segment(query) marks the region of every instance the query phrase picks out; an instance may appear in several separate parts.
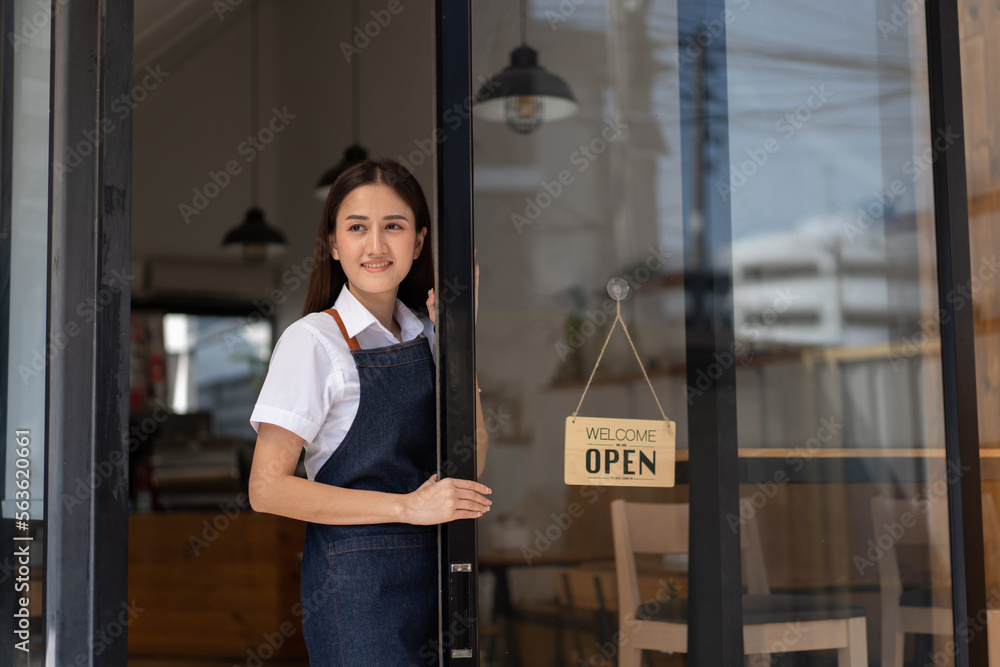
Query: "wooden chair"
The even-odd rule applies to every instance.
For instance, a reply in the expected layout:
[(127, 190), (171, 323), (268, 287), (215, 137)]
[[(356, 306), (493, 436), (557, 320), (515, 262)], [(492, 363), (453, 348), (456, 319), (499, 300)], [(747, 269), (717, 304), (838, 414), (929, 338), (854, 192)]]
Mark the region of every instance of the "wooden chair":
[[(983, 496), (984, 549), (988, 591), (998, 591), (997, 583), (995, 578), (1000, 571), (1000, 521), (998, 517), (992, 494), (988, 493)], [(1000, 610), (989, 608), (987, 612), (987, 630), (989, 642), (988, 658), (990, 667), (1000, 667)]]
[[(685, 504), (645, 504), (614, 500), (611, 507), (618, 583), (620, 632), (619, 667), (639, 667), (643, 649), (687, 653), (687, 598), (644, 601), (639, 597), (635, 559), (637, 553), (658, 554), (687, 553), (689, 540), (689, 506)], [(838, 667), (867, 667), (867, 643), (864, 608), (833, 599), (803, 595), (770, 595), (756, 523), (750, 521), (741, 533), (745, 567), (744, 579), (748, 592), (743, 598), (744, 650), (747, 655), (764, 655), (780, 652), (838, 649)], [(806, 627), (806, 632), (791, 633), (789, 627)]]
[[(933, 573), (935, 565), (943, 572), (950, 572), (950, 565), (947, 503), (944, 497), (919, 506), (908, 501), (875, 496), (871, 502), (875, 544), (882, 552), (877, 564), (881, 595), (882, 627), (882, 667), (902, 667), (905, 634), (952, 635), (953, 629), (950, 588), (946, 585), (936, 587), (932, 585), (903, 590), (897, 546), (929, 547)], [(992, 494), (985, 494), (982, 499), (983, 507), (984, 538), (987, 562), (1000, 560), (1000, 528)], [(989, 662), (994, 667), (1000, 667), (1000, 610), (986, 610), (990, 649)], [(893, 543), (885, 549), (877, 541), (886, 534)]]
[(594, 569), (583, 567), (558, 568), (555, 573), (558, 584), (557, 602), (565, 611), (566, 627), (569, 631), (573, 656), (572, 665), (596, 665), (605, 664), (604, 657), (594, 651), (594, 644), (583, 639), (591, 633), (598, 645), (603, 645), (612, 639), (614, 632), (615, 610), (617, 606), (614, 574), (611, 569)]

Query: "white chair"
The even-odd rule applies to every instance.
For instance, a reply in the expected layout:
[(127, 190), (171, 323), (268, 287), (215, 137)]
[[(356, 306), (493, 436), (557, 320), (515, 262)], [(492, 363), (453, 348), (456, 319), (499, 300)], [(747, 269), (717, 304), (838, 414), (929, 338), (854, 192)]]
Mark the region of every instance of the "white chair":
[[(639, 667), (643, 649), (687, 653), (687, 598), (645, 601), (639, 597), (635, 553), (678, 554), (688, 552), (689, 532), (689, 506), (685, 504), (645, 504), (614, 500), (611, 506), (619, 601), (619, 667)], [(756, 523), (751, 520), (740, 533), (745, 567), (744, 579), (748, 592), (743, 598), (743, 628), (744, 650), (747, 655), (764, 655), (779, 652), (838, 649), (838, 667), (867, 667), (867, 640), (864, 608), (828, 598), (804, 595), (770, 595)], [(806, 632), (789, 632), (792, 627), (806, 627)]]
[[(929, 547), (933, 572), (950, 573), (949, 537), (946, 499), (942, 498), (931, 500), (919, 505), (907, 500), (892, 499), (876, 496), (871, 500), (874, 540), (882, 553), (877, 563), (880, 587), (882, 619), (882, 667), (902, 667), (905, 634), (952, 635), (953, 629), (950, 588), (946, 585), (940, 587), (928, 586), (904, 590), (896, 547)], [(1000, 530), (992, 494), (985, 494), (982, 500), (983, 508), (984, 538), (987, 563), (998, 560), (997, 553), (1000, 542)], [(1000, 667), (1000, 610), (986, 610), (990, 649), (989, 662), (994, 667)], [(891, 545), (884, 549), (877, 541), (887, 535)]]

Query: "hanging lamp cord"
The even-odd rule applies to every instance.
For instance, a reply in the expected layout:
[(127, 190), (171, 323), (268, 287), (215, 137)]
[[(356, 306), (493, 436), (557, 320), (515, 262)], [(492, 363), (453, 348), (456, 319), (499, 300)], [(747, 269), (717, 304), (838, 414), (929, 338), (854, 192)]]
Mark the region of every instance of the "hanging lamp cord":
[[(258, 55), (258, 12), (259, 0), (253, 0), (251, 5), (250, 28), (250, 95), (251, 99), (250, 110), (250, 135), (254, 136), (258, 130)], [(254, 207), (258, 206), (258, 160), (254, 158), (251, 162), (251, 202)]]
[[(360, 53), (354, 53), (351, 57), (351, 78), (352, 100), (351, 106), (352, 112), (352, 140), (354, 145), (360, 145), (360, 100), (359, 57)], [(351, 8), (352, 15), (351, 22), (352, 26), (358, 26), (358, 0), (353, 0)]]
[(520, 0), (520, 12), (521, 44), (523, 46), (527, 46), (526, 33), (526, 24), (527, 20), (526, 15), (526, 0)]

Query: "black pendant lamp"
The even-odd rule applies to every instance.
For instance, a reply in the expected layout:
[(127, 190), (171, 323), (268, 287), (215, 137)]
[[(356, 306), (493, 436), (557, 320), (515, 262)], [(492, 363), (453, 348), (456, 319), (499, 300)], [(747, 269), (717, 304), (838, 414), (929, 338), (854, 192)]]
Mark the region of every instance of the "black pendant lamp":
[[(332, 185), (345, 170), (354, 164), (368, 158), (368, 153), (359, 143), (360, 126), (360, 87), (358, 71), (359, 63), (358, 58), (360, 54), (354, 53), (351, 57), (351, 86), (352, 144), (344, 152), (342, 160), (323, 174), (316, 187), (314, 193), (317, 199), (325, 201)], [(358, 0), (353, 0), (351, 8), (352, 14), (351, 25), (358, 25), (357, 13), (358, 7)]]
[(579, 107), (567, 83), (562, 79), (539, 66), (537, 52), (526, 44), (526, 28), (525, 0), (520, 0), (521, 45), (510, 53), (510, 65), (487, 80), (479, 90), (476, 96), (475, 111), (481, 119), (497, 122), (503, 122), (516, 132), (523, 134), (530, 133), (543, 123), (563, 119), (575, 113)]
[[(245, 260), (252, 262), (262, 261), (270, 250), (283, 250), (287, 240), (281, 232), (267, 224), (263, 212), (257, 205), (258, 174), (257, 167), (258, 159), (251, 161), (251, 196), (252, 206), (247, 212), (242, 223), (227, 232), (222, 243), (223, 247), (234, 247), (242, 244), (242, 253)], [(257, 130), (257, 105), (258, 65), (257, 61), (258, 27), (258, 0), (253, 0), (251, 7), (251, 32), (250, 63), (251, 95), (250, 130), (252, 136)]]

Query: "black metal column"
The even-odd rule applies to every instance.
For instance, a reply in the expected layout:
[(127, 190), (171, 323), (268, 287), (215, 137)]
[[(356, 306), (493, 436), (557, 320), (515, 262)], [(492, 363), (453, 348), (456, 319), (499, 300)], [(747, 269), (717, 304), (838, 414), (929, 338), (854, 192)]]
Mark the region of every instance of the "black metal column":
[[(53, 3), (50, 189), (50, 244), (49, 339), (47, 368), (46, 517), (47, 538), (45, 584), (46, 653), (55, 665), (125, 665), (127, 626), (140, 610), (127, 605), (127, 535), (128, 503), (127, 458), (132, 118), (111, 111), (111, 103), (132, 91), (133, 0), (75, 0)], [(62, 502), (68, 496), (81, 502)]]
[[(475, 351), (473, 266), (471, 74), (470, 35), (470, 5), (468, 0), (437, 0), (437, 219), (438, 277), (436, 290), (438, 306), (437, 322), (441, 465), (441, 477), (476, 479), (476, 459), (468, 453), (475, 450)], [(478, 665), (477, 612), (477, 532), (473, 519), (448, 523), (441, 528), (442, 614), (441, 648), (444, 665)]]
[[(720, 19), (726, 12), (724, 0), (681, 0), (678, 4), (679, 68), (681, 87), (681, 107), (684, 204), (684, 263), (686, 311), (686, 367), (687, 381), (690, 503), (688, 664), (707, 667), (743, 664), (740, 534), (727, 523), (726, 515), (739, 516), (738, 447), (736, 428), (735, 367), (731, 269), (731, 240), (731, 213), (729, 204), (712, 184), (729, 181), (729, 145), (725, 22)], [(713, 378), (712, 386), (702, 391), (696, 389), (702, 376)]]
[[(973, 316), (971, 298), (956, 299), (956, 295), (970, 293), (971, 263), (968, 219), (958, 11), (955, 1), (927, 0), (926, 13), (932, 145), (936, 153), (933, 165), (942, 370), (952, 585), (952, 597), (956, 667), (988, 665), (987, 635), (978, 619), (985, 619), (986, 597), (979, 444)], [(980, 632), (969, 632), (978, 625)]]

